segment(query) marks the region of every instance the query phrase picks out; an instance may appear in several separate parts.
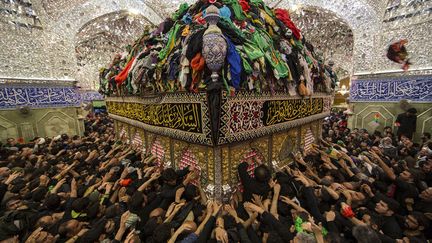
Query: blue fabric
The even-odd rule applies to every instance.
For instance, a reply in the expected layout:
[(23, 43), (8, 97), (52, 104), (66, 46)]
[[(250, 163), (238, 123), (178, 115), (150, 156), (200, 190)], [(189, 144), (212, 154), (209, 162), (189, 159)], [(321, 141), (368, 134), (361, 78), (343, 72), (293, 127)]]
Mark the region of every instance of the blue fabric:
[(190, 13), (186, 13), (182, 18), (182, 21), (186, 24), (191, 24), (192, 22), (192, 15), (191, 17)]
[(223, 19), (224, 18), (228, 20), (231, 20), (231, 11), (228, 7), (224, 5), (223, 7), (219, 9), (220, 15)]
[(241, 62), (241, 58), (235, 47), (235, 45), (231, 42), (229, 38), (226, 37), (227, 45), (228, 45), (227, 56), (228, 63), (230, 64), (230, 68), (231, 78), (232, 84), (235, 89), (239, 89), (240, 88), (241, 76), (242, 66)]
[(197, 241), (198, 237), (198, 235), (194, 233), (190, 233), (187, 237), (183, 239), (180, 243), (192, 243), (196, 241)]

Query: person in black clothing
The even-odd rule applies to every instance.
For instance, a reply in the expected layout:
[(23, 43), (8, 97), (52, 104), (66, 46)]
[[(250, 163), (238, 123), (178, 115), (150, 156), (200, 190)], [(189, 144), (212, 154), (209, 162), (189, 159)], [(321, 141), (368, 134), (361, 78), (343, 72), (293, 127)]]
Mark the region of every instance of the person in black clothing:
[(403, 135), (411, 139), (413, 138), (413, 135), (416, 131), (417, 115), (417, 110), (414, 108), (409, 108), (406, 113), (402, 113), (398, 115), (395, 123), (398, 128), (397, 135), (399, 138)]
[(244, 201), (249, 201), (253, 198), (253, 194), (261, 196), (265, 199), (267, 198), (267, 195), (270, 189), (269, 182), (271, 175), (269, 169), (265, 165), (261, 165), (255, 168), (254, 173), (254, 179), (249, 175), (247, 171), (248, 166), (248, 162), (244, 162), (238, 165), (238, 172), (239, 176), (244, 188), (243, 197)]

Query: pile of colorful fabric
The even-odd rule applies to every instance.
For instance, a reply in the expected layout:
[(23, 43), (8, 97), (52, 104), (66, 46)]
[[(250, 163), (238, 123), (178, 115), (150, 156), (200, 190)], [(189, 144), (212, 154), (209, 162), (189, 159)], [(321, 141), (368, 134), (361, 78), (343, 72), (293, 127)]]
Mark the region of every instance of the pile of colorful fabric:
[(260, 93), (268, 91), (272, 93), (277, 92), (284, 92), (294, 95), (309, 96), (316, 92), (331, 92), (337, 79), (331, 67), (324, 64), (322, 60), (315, 54), (314, 49), (291, 20), (288, 10), (282, 9), (273, 9), (266, 6), (262, 0), (199, 0), (193, 6), (183, 3), (173, 15), (160, 24), (158, 28), (151, 32), (147, 30), (128, 50), (128, 55), (116, 56), (109, 67), (100, 70), (100, 92), (108, 96), (149, 95), (156, 93), (177, 92), (198, 92), (208, 90), (212, 79), (212, 71), (208, 68), (203, 52), (203, 38), (210, 25), (206, 15), (207, 8), (213, 4), (219, 11), (219, 20), (214, 28), (223, 35), (226, 42), (226, 54), (223, 67), (218, 72), (218, 81), (222, 90), (226, 90), (230, 94), (235, 95), (236, 91), (242, 90)]

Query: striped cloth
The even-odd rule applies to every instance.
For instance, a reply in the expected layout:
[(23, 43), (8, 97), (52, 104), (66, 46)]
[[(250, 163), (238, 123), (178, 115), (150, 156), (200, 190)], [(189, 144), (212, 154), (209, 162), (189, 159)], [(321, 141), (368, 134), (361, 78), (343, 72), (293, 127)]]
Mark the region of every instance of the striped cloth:
[(305, 136), (305, 140), (304, 151), (307, 152), (312, 148), (312, 144), (315, 142), (315, 138), (311, 130), (312, 129), (308, 129)]
[(125, 127), (121, 127), (123, 128), (121, 129), (119, 134), (120, 138), (120, 139), (122, 142), (125, 141), (127, 145), (128, 144), (130, 143), (130, 141), (128, 137), (126, 132), (126, 128)]
[(158, 139), (156, 139), (153, 143), (150, 150), (152, 155), (156, 156), (156, 162), (157, 166), (160, 166), (163, 159), (165, 155), (165, 150), (162, 145)]
[(132, 144), (135, 145), (139, 145), (137, 146), (139, 151), (142, 151), (143, 143), (142, 137), (141, 137), (139, 132), (136, 132), (132, 140)]

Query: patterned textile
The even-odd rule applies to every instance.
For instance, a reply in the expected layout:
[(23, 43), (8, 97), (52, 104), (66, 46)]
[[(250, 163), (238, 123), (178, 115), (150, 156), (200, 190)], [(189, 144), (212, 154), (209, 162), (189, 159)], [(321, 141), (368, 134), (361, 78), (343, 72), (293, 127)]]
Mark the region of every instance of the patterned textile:
[(156, 162), (157, 166), (160, 166), (163, 161), (163, 160), (165, 156), (165, 150), (162, 145), (160, 141), (157, 139), (156, 138), (152, 145), (150, 150), (152, 155), (156, 156)]
[(308, 152), (312, 147), (312, 145), (315, 141), (315, 139), (311, 129), (309, 128), (306, 133), (305, 139), (305, 143), (304, 148), (305, 152)]
[(139, 133), (140, 132), (136, 132), (132, 140), (132, 142), (134, 145), (138, 145), (139, 152), (140, 150), (141, 152), (143, 145), (143, 141)]

